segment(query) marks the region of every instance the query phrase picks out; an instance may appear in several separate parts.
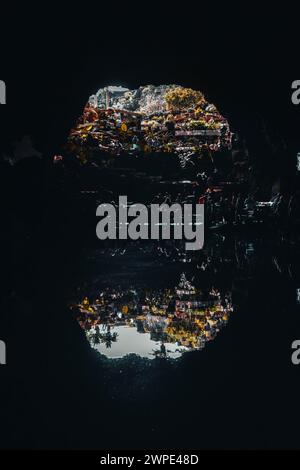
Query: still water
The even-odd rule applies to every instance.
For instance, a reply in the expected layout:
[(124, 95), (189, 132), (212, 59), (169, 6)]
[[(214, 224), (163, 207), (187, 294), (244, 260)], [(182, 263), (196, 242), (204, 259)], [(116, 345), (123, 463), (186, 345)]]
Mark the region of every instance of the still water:
[[(86, 272), (87, 278), (77, 289), (76, 296), (71, 303), (71, 307), (91, 347), (103, 356), (113, 360), (127, 357), (132, 354), (151, 360), (158, 358), (179, 359), (183, 354), (204, 349), (209, 342), (214, 342), (219, 335), (226, 335), (226, 328), (233, 315), (239, 315), (239, 304), (247, 301), (249, 285), (261, 269), (271, 269), (265, 280), (266, 285), (274, 274), (280, 276), (293, 285), (298, 274), (294, 244), (287, 240), (282, 244), (285, 248), (284, 253), (276, 247), (276, 239), (269, 245), (267, 241), (257, 236), (238, 238), (237, 236), (212, 233), (209, 238), (203, 251), (190, 253), (185, 251), (183, 246), (174, 242), (160, 243), (129, 242), (121, 246), (117, 243), (89, 253), (86, 263)], [(295, 283), (295, 300), (297, 295), (297, 287)]]
[[(61, 292), (68, 290), (68, 309), (50, 301), (55, 295), (52, 278), (48, 276), (49, 295), (36, 304), (36, 312), (29, 308), (20, 328), (20, 317), (15, 313), (17, 349), (27, 360), (14, 362), (19, 365), (14, 381), (14, 389), (20, 391), (15, 399), (10, 389), (7, 393), (10, 437), (19, 446), (27, 443), (29, 447), (54, 448), (133, 449), (281, 448), (299, 447), (298, 426), (300, 418), (299, 407), (300, 369), (291, 362), (291, 343), (300, 337), (300, 254), (297, 236), (260, 232), (256, 230), (242, 233), (208, 232), (203, 250), (196, 253), (186, 252), (180, 243), (111, 243), (89, 246), (80, 258), (80, 271), (75, 283), (61, 276)], [(25, 306), (16, 304), (16, 312)], [(10, 352), (15, 349), (10, 341)]]
[(101, 353), (110, 358), (120, 358), (132, 353), (151, 359), (158, 357), (178, 358), (185, 352), (197, 349), (202, 349), (207, 341), (213, 340), (227, 322), (232, 309), (231, 299), (229, 292), (223, 299), (220, 292), (213, 288), (206, 295), (193, 286), (187, 279), (185, 273), (182, 273), (177, 287), (172, 289), (121, 289), (115, 290), (107, 287), (92, 304), (86, 296), (78, 306), (79, 312), (78, 319), (91, 345)]

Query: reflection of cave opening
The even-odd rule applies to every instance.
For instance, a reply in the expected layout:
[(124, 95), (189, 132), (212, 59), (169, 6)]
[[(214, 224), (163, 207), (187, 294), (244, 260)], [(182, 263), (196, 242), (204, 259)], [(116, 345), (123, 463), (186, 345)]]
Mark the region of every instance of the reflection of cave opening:
[(173, 288), (149, 288), (104, 288), (95, 299), (91, 300), (86, 297), (75, 306), (79, 323), (85, 332), (90, 344), (101, 353), (111, 358), (122, 357), (130, 353), (149, 358), (160, 357), (177, 358), (184, 352), (196, 349), (203, 349), (206, 343), (214, 339), (222, 328), (226, 325), (232, 310), (231, 293), (223, 293), (214, 288), (203, 290), (196, 288), (183, 272), (178, 285)]

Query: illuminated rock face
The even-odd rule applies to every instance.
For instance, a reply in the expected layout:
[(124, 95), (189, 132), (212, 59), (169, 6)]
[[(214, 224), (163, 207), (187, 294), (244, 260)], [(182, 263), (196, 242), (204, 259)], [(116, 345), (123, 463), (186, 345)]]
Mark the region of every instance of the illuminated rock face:
[(168, 92), (178, 87), (175, 85), (163, 85), (159, 86), (147, 85), (148, 86), (143, 86), (135, 90), (130, 90), (126, 88), (120, 87), (109, 86), (100, 90), (89, 98), (89, 103), (93, 106), (103, 109), (110, 107), (117, 109), (123, 109), (129, 111), (143, 113), (147, 115), (151, 114), (153, 112), (164, 112), (167, 110), (165, 97)]
[(96, 147), (105, 152), (115, 155), (123, 153), (149, 153), (164, 152), (173, 153), (183, 157), (201, 153), (204, 148), (213, 151), (231, 147), (231, 134), (228, 122), (218, 111), (213, 104), (208, 103), (201, 92), (176, 85), (146, 85), (134, 90), (116, 86), (109, 86), (99, 90), (96, 94), (91, 96), (76, 126), (71, 132), (69, 141), (74, 145)]

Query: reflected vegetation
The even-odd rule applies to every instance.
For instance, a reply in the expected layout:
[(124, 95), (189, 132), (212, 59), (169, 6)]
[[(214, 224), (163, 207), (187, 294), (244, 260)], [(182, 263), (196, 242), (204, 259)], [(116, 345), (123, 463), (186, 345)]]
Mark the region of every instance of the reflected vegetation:
[(78, 287), (71, 303), (71, 307), (91, 346), (107, 358), (121, 358), (131, 354), (150, 359), (159, 358), (179, 358), (185, 352), (203, 349), (207, 342), (215, 339), (230, 319), (232, 312), (238, 315), (238, 299), (247, 299), (250, 282), (257, 282), (258, 272), (262, 273), (262, 283), (266, 275), (269, 279), (275, 274), (286, 277), (292, 282), (298, 275), (298, 258), (295, 254), (294, 246), (289, 239), (285, 241), (282, 237), (265, 240), (256, 235), (241, 238), (222, 234), (209, 234), (204, 249), (197, 252), (186, 252), (180, 242), (127, 242), (122, 245), (120, 242), (109, 242), (101, 248), (89, 252), (86, 259), (85, 281)]
[(231, 296), (229, 292), (223, 296), (219, 290), (213, 288), (207, 291), (198, 289), (187, 279), (186, 274), (182, 273), (178, 284), (175, 288), (155, 290), (147, 288), (133, 289), (120, 289), (107, 288), (101, 291), (95, 300), (90, 300), (87, 296), (76, 306), (78, 310), (78, 321), (84, 330), (91, 345), (101, 352), (109, 357), (121, 357), (130, 353), (135, 353), (143, 357), (178, 357), (184, 352), (194, 349), (203, 349), (207, 341), (213, 340), (227, 322), (232, 311)]
[(136, 242), (128, 243), (121, 247), (119, 242), (90, 254), (88, 261), (88, 276), (86, 282), (80, 287), (77, 299), (72, 302), (71, 307), (91, 346), (109, 358), (120, 358), (132, 353), (148, 359), (161, 358), (178, 358), (185, 352), (203, 349), (208, 341), (215, 339), (221, 330), (227, 323), (233, 310), (231, 286), (227, 281), (220, 284), (215, 273), (215, 283), (212, 282), (212, 257), (210, 252), (185, 252), (179, 243), (140, 243)]

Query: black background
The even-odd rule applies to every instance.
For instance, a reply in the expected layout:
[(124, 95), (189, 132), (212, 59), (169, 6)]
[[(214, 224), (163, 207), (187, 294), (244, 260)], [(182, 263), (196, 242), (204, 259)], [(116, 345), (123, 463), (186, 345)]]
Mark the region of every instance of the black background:
[[(263, 9), (262, 4), (235, 6), (213, 4), (209, 9), (205, 2), (170, 4), (163, 3), (95, 5), (84, 3), (57, 7), (40, 4), (34, 8), (15, 6), (1, 16), (1, 79), (7, 84), (7, 105), (0, 107), (1, 128), (0, 133), (1, 145), (5, 151), (14, 140), (25, 134), (32, 135), (36, 147), (49, 159), (58, 152), (76, 118), (80, 115), (89, 95), (106, 84), (117, 84), (133, 88), (149, 83), (158, 84), (176, 83), (203, 91), (208, 100), (216, 104), (222, 114), (228, 118), (234, 129), (247, 136), (256, 135), (258, 122), (263, 119), (273, 133), (288, 142), (290, 151), (285, 161), (267, 162), (274, 175), (295, 167), (296, 150), (300, 147), (298, 132), (300, 108), (291, 103), (291, 83), (300, 77), (297, 36), (299, 17), (293, 6), (271, 5)], [(68, 328), (68, 322), (57, 332), (49, 314), (49, 325), (42, 318), (42, 328), (49, 328), (52, 334), (48, 345), (58, 344), (56, 351), (43, 351), (35, 344), (31, 344), (27, 353), (39, 358), (39, 365), (23, 373), (21, 363), (14, 372), (13, 400), (8, 387), (2, 403), (8, 403), (8, 433), (1, 437), (6, 447), (31, 447), (74, 446), (81, 436), (69, 436), (77, 403), (75, 398), (71, 398), (72, 386), (81, 387), (81, 381), (75, 382), (85, 364), (80, 362), (80, 352), (62, 357), (59, 348), (64, 342), (64, 327)], [(297, 447), (298, 421), (291, 418), (296, 406), (298, 379), (297, 370), (283, 367), (284, 375), (277, 375), (277, 364), (289, 359), (289, 352), (277, 329), (267, 345), (263, 336), (259, 337), (254, 359), (241, 337), (237, 343), (241, 350), (245, 347), (250, 373), (247, 377), (255, 394), (262, 395), (270, 405), (266, 412), (268, 420), (265, 428), (250, 419), (255, 405), (247, 395), (240, 394), (233, 400), (242, 415), (234, 422), (243, 425), (243, 416), (250, 420), (250, 425), (236, 442), (239, 447), (244, 447), (248, 437), (248, 446)], [(240, 429), (225, 419), (221, 431), (224, 435), (224, 447), (232, 447), (231, 432), (238, 437)], [(51, 395), (45, 400), (41, 394), (47, 390), (49, 377), (42, 378), (37, 390), (36, 370), (50, 367)], [(50, 264), (46, 277), (51, 295), (62, 277)], [(221, 377), (225, 359), (233, 357), (228, 345), (223, 359), (215, 357), (218, 367), (216, 371)], [(272, 378), (270, 388), (261, 391), (266, 369)], [(282, 424), (280, 436), (269, 434), (273, 423)], [(271, 304), (267, 319), (263, 320), (267, 326), (276, 306), (276, 297)], [(130, 432), (137, 434), (128, 422), (128, 435), (123, 439), (130, 448)], [(21, 359), (21, 348), (12, 352), (11, 362)], [(273, 363), (266, 355), (260, 359), (260, 351), (273, 351)], [(287, 400), (285, 382), (291, 386), (291, 404)], [(3, 384), (8, 378), (8, 367), (1, 371)], [(34, 303), (40, 306), (42, 294), (38, 291)], [(293, 339), (297, 333), (290, 330), (284, 339)], [(284, 405), (277, 402), (282, 393), (286, 393)], [(161, 440), (171, 446), (174, 436)], [(70, 367), (67, 373), (70, 384), (64, 382), (66, 367)], [(78, 420), (83, 419), (84, 409), (79, 408)], [(50, 234), (46, 240), (41, 240), (39, 249), (51, 239)], [(286, 440), (283, 440), (285, 426), (289, 427)], [(198, 445), (195, 426), (193, 445)], [(255, 370), (251, 369), (253, 362), (261, 365)], [(240, 330), (236, 324), (231, 335)], [(257, 158), (264, 158), (257, 148)], [(262, 423), (265, 410), (261, 404)], [(48, 316), (46, 304), (43, 317)], [(38, 429), (41, 425), (43, 431), (40, 437)], [(282, 339), (282, 349), (276, 347)], [(241, 388), (244, 394), (248, 383)], [(183, 447), (188, 447), (183, 437)], [(244, 367), (241, 360), (237, 367)], [(275, 389), (277, 394), (269, 396)], [(29, 397), (34, 392), (34, 400)], [(121, 427), (126, 430), (126, 422)]]
[(29, 10), (28, 5), (3, 15), (1, 35), (1, 79), (7, 82), (7, 106), (1, 109), (1, 114), (6, 122), (5, 132), (0, 133), (2, 138), (22, 134), (26, 131), (40, 141), (40, 145), (55, 149), (62, 141), (90, 95), (106, 84), (121, 84), (130, 88), (145, 84), (176, 83), (200, 89), (225, 115), (229, 115), (235, 128), (242, 130), (250, 126), (254, 116), (261, 115), (283, 138), (296, 140), (299, 115), (299, 109), (291, 104), (291, 82), (297, 79), (299, 67), (297, 48), (298, 13), (291, 7), (279, 5), (265, 8), (261, 5), (232, 6), (228, 4), (208, 6), (207, 2), (185, 3), (176, 4), (150, 4), (143, 6), (137, 4), (94, 7), (82, 4), (75, 7), (59, 8), (42, 6)]

